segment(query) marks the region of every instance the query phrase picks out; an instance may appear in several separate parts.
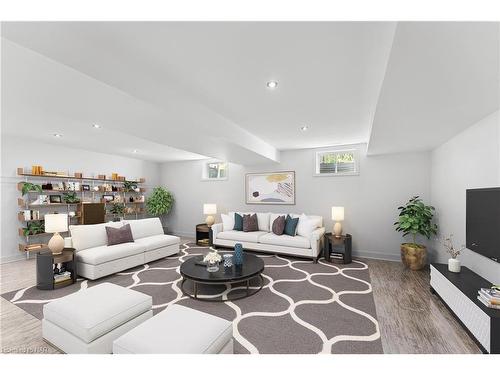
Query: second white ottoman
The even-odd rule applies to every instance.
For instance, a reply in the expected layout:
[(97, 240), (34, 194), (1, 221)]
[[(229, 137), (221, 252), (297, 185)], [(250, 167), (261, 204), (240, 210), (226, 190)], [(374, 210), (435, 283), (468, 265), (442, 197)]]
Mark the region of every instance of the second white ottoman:
[(233, 339), (232, 322), (206, 313), (179, 305), (172, 305), (117, 339), (113, 344), (113, 354), (120, 354), (233, 354)]
[(45, 305), (43, 309), (42, 331), (44, 339), (51, 343), (66, 353), (112, 353), (112, 341), (146, 320), (152, 317), (152, 297), (142, 293), (109, 283), (104, 283), (58, 299)]

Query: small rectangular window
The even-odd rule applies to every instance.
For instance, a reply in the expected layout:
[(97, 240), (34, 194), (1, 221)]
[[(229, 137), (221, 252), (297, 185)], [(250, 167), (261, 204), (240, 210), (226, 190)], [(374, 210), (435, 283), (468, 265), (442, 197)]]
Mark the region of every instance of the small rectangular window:
[(202, 173), (202, 180), (223, 180), (227, 179), (227, 163), (223, 162), (206, 162), (204, 166)]
[(359, 153), (357, 149), (342, 149), (337, 150), (332, 150), (320, 151), (316, 153), (315, 166), (315, 176), (331, 176), (354, 175), (359, 174)]

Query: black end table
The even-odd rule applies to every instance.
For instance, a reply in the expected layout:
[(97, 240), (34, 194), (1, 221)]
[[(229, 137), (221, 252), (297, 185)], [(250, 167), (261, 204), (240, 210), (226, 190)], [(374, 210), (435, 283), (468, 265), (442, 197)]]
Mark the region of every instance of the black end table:
[[(252, 254), (243, 253), (243, 264), (239, 266), (233, 264), (232, 267), (224, 267), (223, 262), (219, 266), (219, 270), (215, 272), (208, 272), (206, 266), (200, 264), (204, 256), (195, 256), (188, 259), (180, 265), (180, 273), (183, 278), (181, 285), (181, 289), (183, 293), (191, 298), (202, 301), (219, 302), (231, 301), (247, 297), (257, 293), (262, 289), (264, 282), (262, 275), (265, 266), (262, 259)], [(237, 284), (239, 283), (245, 284), (240, 288), (243, 293), (238, 293), (231, 295), (227, 295), (227, 299), (219, 299), (217, 294), (213, 297), (200, 297), (199, 288), (199, 284), (206, 285), (224, 286), (227, 284)], [(191, 293), (185, 289), (185, 283), (188, 281), (193, 284), (193, 292)], [(256, 287), (250, 288), (250, 281), (258, 277), (259, 283)], [(220, 253), (223, 254), (228, 252)]]
[[(37, 282), (37, 289), (46, 290), (51, 290), (70, 285), (76, 282), (77, 274), (75, 258), (75, 250), (72, 248), (64, 248), (61, 254), (54, 255), (51, 251), (44, 251), (36, 254)], [(53, 277), (57, 274), (55, 272), (58, 265), (66, 271), (70, 272), (70, 278), (58, 281)]]
[(347, 264), (352, 262), (352, 236), (348, 234), (337, 236), (331, 233), (326, 233), (324, 237), (325, 240), (324, 243), (323, 255), (326, 261), (334, 263), (336, 262), (339, 263)]
[(200, 224), (196, 225), (196, 244), (200, 246), (211, 246), (213, 245), (212, 238), (212, 229), (207, 224), (203, 223), (204, 224)]

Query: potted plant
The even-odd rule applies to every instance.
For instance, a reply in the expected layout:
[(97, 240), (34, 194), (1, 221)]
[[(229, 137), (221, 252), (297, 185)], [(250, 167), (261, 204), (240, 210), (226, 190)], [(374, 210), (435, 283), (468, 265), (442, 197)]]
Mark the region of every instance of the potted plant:
[(42, 186), (40, 185), (28, 182), (24, 182), (22, 186), (22, 194), (23, 196), (27, 194), (29, 192), (36, 192), (41, 193), (42, 191)]
[(410, 234), (414, 242), (401, 244), (401, 255), (403, 264), (413, 270), (420, 270), (426, 265), (427, 253), (426, 247), (421, 244), (417, 244), (417, 235), (424, 236), (429, 239), (437, 233), (437, 225), (432, 223), (434, 207), (425, 205), (419, 196), (414, 196), (403, 206), (397, 207), (400, 211), (398, 221), (394, 223), (397, 232), (402, 232), (404, 237)]
[(120, 221), (120, 218), (124, 216), (123, 215), (125, 210), (125, 205), (122, 203), (112, 203), (110, 211), (111, 214), (113, 214), (113, 221)]
[(65, 192), (67, 193), (63, 193), (63, 201), (66, 203), (71, 204), (76, 203), (80, 203), (80, 199), (77, 196), (76, 192)]
[(171, 192), (164, 188), (160, 186), (154, 188), (150, 196), (146, 200), (146, 209), (149, 214), (154, 216), (158, 216), (162, 222), (163, 227), (164, 225), (164, 215), (168, 214), (171, 210), (174, 202), (174, 198)]
[(447, 253), (449, 253), (451, 257), (448, 261), (448, 270), (451, 272), (459, 273), (461, 269), (461, 262), (457, 258), (460, 254), (463, 249), (465, 249), (465, 245), (462, 245), (460, 249), (457, 250), (454, 246), (453, 241), (453, 235), (451, 234), (447, 237), (443, 237), (442, 243), (445, 248)]

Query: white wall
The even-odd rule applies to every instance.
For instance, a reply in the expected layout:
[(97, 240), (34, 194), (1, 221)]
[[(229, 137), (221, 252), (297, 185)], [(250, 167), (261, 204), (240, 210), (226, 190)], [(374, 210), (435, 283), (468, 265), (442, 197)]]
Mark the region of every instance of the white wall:
[[(453, 233), (455, 240), (455, 245), (465, 244), (466, 207), (466, 189), (500, 186), (500, 134), (499, 115), (498, 111), (467, 129), (433, 151), (431, 155), (431, 201), (436, 208), (440, 233), (444, 235)], [(467, 249), (460, 257), (464, 265), (470, 268), (491, 282), (500, 283), (500, 264)], [(449, 258), (439, 243), (435, 241), (434, 246), (433, 259), (443, 263)]]
[[(305, 213), (323, 215), (327, 229), (331, 232), (331, 206), (345, 206), (345, 214), (344, 231), (353, 234), (353, 252), (361, 256), (398, 260), (400, 251), (401, 236), (394, 231), (393, 224), (398, 215), (397, 207), (413, 195), (420, 195), (424, 199), (429, 200), (429, 153), (401, 154), (381, 156), (367, 156), (363, 145), (360, 162), (361, 175), (345, 177), (313, 177), (315, 150), (311, 149), (288, 151), (282, 151), (280, 163), (251, 167), (245, 167), (234, 164), (229, 164), (229, 177), (227, 181), (200, 181), (203, 161), (171, 162), (162, 164), (162, 183), (173, 192), (176, 202), (168, 220), (169, 229), (176, 234), (194, 236), (195, 224), (203, 222), (202, 203), (216, 203), (220, 214), (231, 210), (246, 210)], [(245, 205), (244, 188), (244, 177), (246, 172), (280, 171), (293, 169), (296, 173), (296, 206), (261, 205)]]
[(1, 145), (1, 225), (1, 262), (15, 260), (24, 256), (18, 249), (18, 243), (22, 240), (18, 235), (18, 228), (21, 224), (17, 219), (17, 214), (20, 210), (16, 203), (21, 194), (17, 189), (17, 183), (22, 180), (17, 174), (17, 167), (31, 168), (33, 164), (41, 165), (47, 170), (67, 171), (71, 173), (80, 172), (87, 176), (102, 174), (110, 175), (113, 171), (130, 178), (144, 177), (146, 182), (145, 186), (149, 191), (151, 187), (158, 185), (160, 181), (160, 165), (156, 163), (118, 156), (43, 143), (22, 138), (2, 136)]

